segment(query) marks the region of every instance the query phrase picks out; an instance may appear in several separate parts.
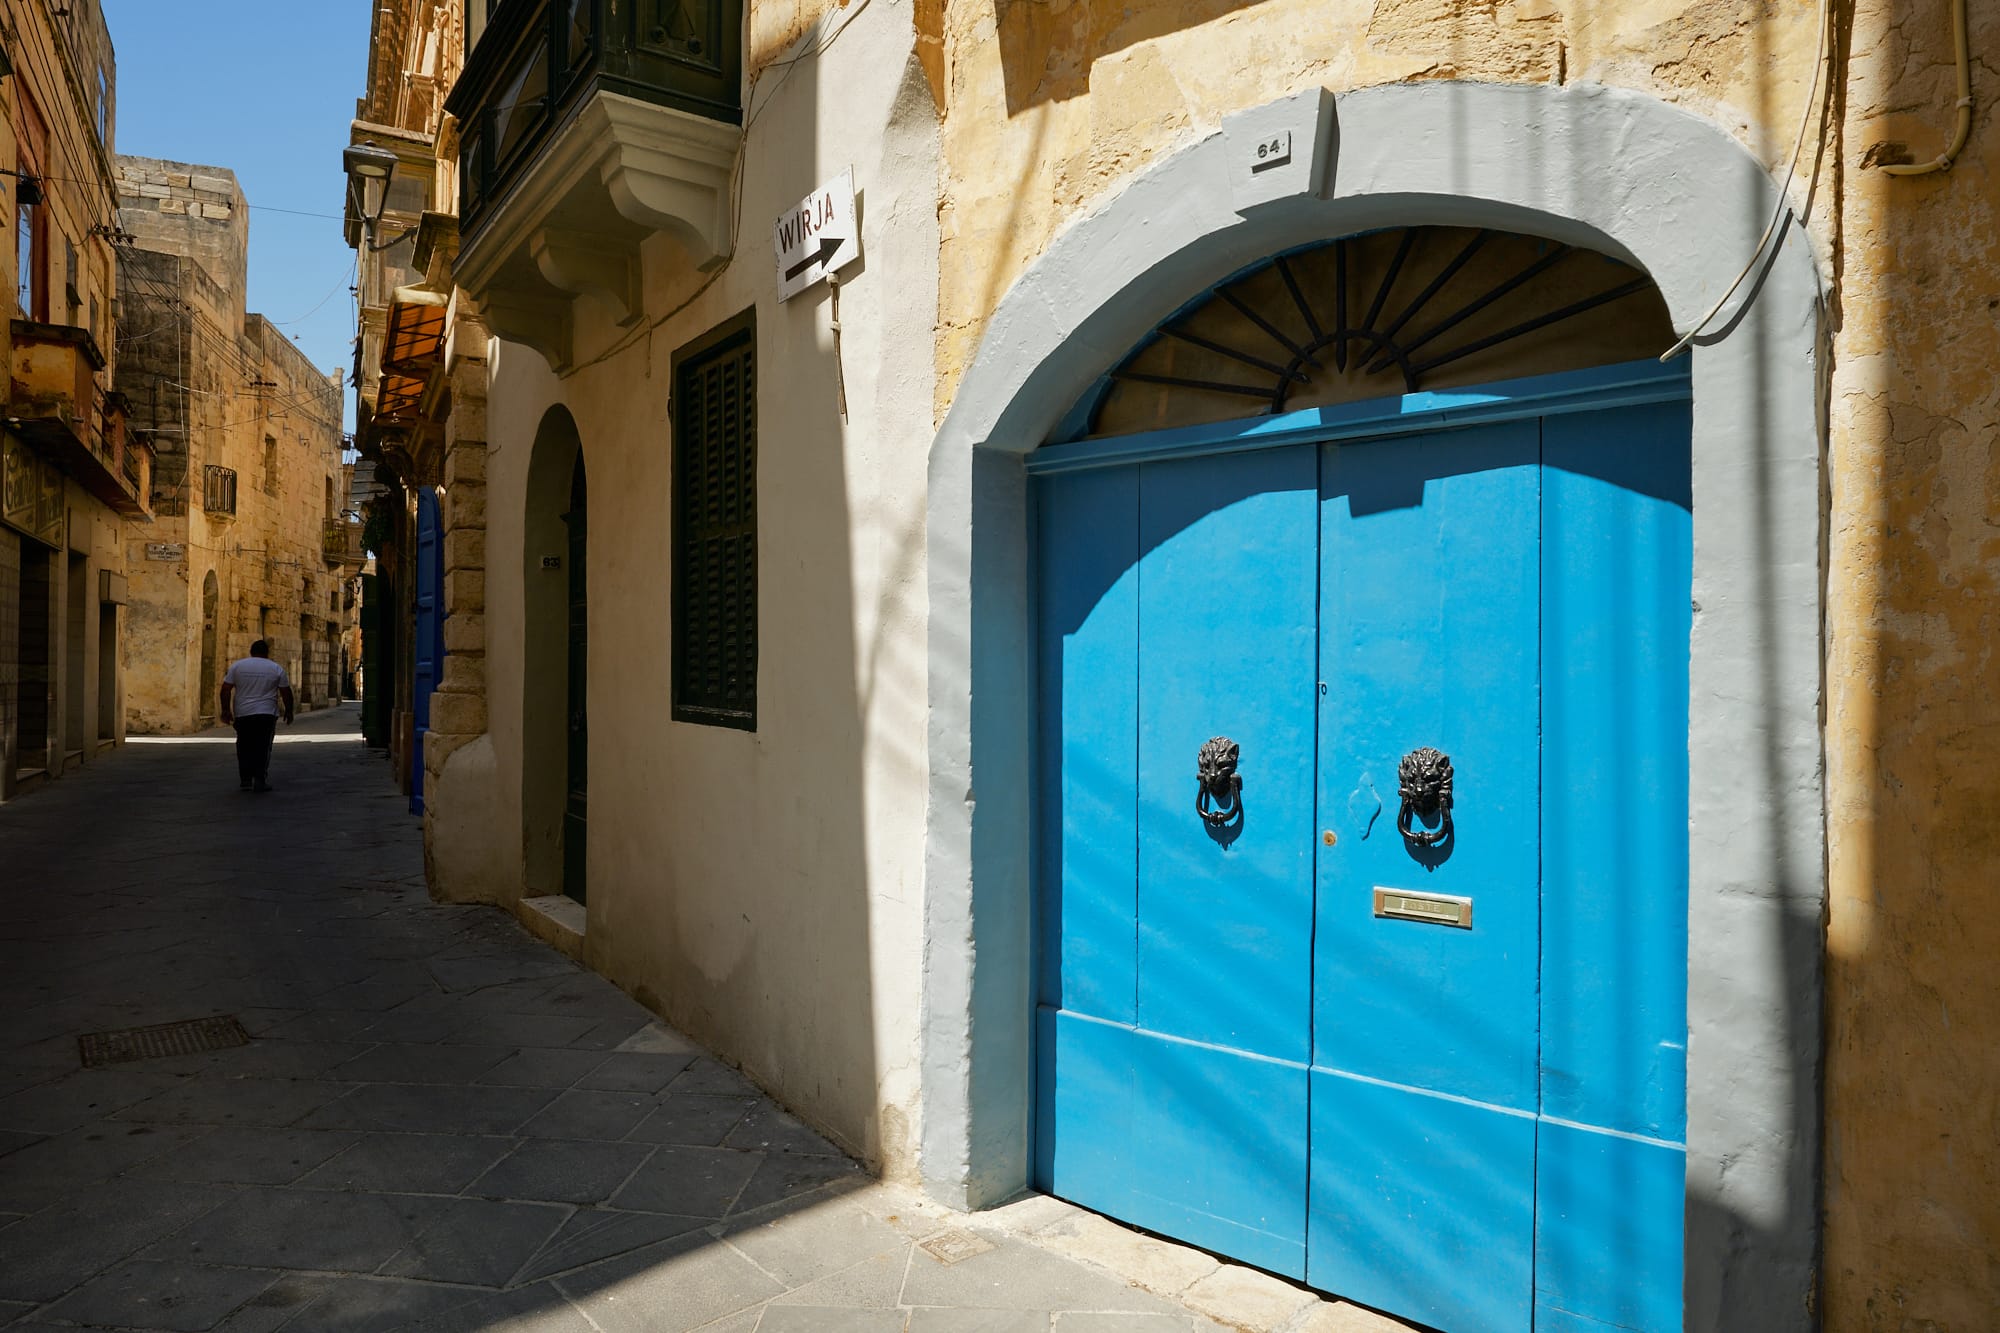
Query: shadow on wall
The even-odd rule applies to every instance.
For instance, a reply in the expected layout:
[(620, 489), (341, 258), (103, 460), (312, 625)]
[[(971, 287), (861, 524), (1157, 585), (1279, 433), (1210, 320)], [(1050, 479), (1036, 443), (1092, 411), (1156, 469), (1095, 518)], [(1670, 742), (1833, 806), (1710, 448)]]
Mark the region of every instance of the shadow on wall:
[(1043, 0), (993, 0), (1008, 114), (1015, 115), (1040, 103), (1065, 101), (1089, 91), (1092, 65), (1098, 57), (1171, 33), (1190, 29), (1256, 5), (1264, 0), (1189, 0), (1175, 5), (1114, 3), (1109, 0), (1083, 0), (1063, 7)]

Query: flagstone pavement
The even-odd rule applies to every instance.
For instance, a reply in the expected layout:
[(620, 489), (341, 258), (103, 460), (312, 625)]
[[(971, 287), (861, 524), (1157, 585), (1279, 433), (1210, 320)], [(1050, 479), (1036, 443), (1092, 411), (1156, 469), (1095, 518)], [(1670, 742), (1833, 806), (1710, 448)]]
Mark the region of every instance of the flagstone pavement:
[[(420, 829), (345, 705), (281, 729), (268, 796), (238, 792), (227, 734), (134, 743), (0, 810), (0, 1325), (11, 1329), (318, 1330), (426, 1329), (682, 1333), (1175, 1333), (1232, 1328), (1358, 1333), (1404, 1326), (1042, 1197), (967, 1216), (872, 1178), (729, 1068), (490, 908), (434, 904), (424, 888)], [(235, 1016), (251, 1039), (230, 1049), (82, 1067), (81, 1035), (221, 1015)]]

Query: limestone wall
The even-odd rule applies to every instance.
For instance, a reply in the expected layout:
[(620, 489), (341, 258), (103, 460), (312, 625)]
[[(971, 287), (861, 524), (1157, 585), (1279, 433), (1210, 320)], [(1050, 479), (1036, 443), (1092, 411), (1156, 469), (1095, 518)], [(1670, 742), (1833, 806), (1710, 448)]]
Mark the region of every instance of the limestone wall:
[(2000, 689), (2000, 386), (1994, 350), (2000, 302), (2000, 8), (1970, 3), (1975, 111), (1971, 143), (1951, 172), (1899, 179), (1870, 168), (1871, 161), (1929, 160), (1944, 149), (1953, 121), (1951, 39), (1944, 4), (1862, 3), (1855, 7), (1825, 188), (1839, 274), (1829, 314), (1834, 350), (1830, 393), (1827, 720), (1830, 897), (1825, 1274), (1829, 1330), (1989, 1327), (2000, 1302), (2000, 1162), (1990, 1130), (2000, 1095), (2000, 988), (1992, 980), (2000, 929), (1986, 905), (2000, 879)]
[[(10, 218), (20, 222), (22, 204), (36, 199), (45, 238), (33, 284), (45, 294), (38, 310), (9, 301), (12, 316), (88, 329), (107, 361), (96, 386), (109, 390), (118, 353), (115, 324), (116, 284), (107, 216), (115, 198), (110, 153), (115, 131), (115, 60), (100, 6), (9, 6), (7, 12), (8, 93), (0, 101), (0, 191)], [(87, 762), (106, 744), (124, 739), (118, 710), (117, 614), (107, 664), (100, 576), (126, 571), (120, 533), (135, 528), (69, 477), (54, 496), (62, 516), (41, 533), (55, 548), (12, 530), (0, 542), (0, 745), (0, 801), (18, 793), (16, 765), (60, 775), (70, 754)], [(21, 247), (9, 243), (0, 262), (10, 294), (22, 290)]]
[[(233, 173), (224, 168), (156, 159), (119, 157), (120, 225), (136, 238), (121, 263), (128, 290), (127, 339), (135, 354), (118, 379), (132, 406), (134, 425), (153, 439), (163, 461), (156, 475), (156, 525), (127, 535), (128, 558), (134, 574), (128, 638), (128, 710), (134, 730), (184, 734), (214, 719), (219, 673), (261, 636), (292, 674), (302, 709), (331, 703), (341, 635), (353, 618), (338, 572), (324, 561), (323, 533), (326, 521), (344, 507), (339, 379), (315, 368), (283, 332), (246, 308), (249, 209)], [(203, 488), (211, 467), (235, 473), (235, 512), (208, 504)], [(203, 670), (204, 589), (212, 573), (217, 589), (212, 670)]]
[(939, 405), (944, 407), (996, 301), (1064, 224), (1165, 152), (1217, 126), (1224, 115), (1315, 84), (1342, 90), (1401, 80), (1453, 78), (1537, 82), (1596, 81), (1641, 89), (1717, 121), (1768, 162), (1784, 155), (1810, 82), (1817, 25), (1803, 5), (1761, 16), (1749, 5), (1652, 0), (1586, 9), (1546, 0), (1261, 0), (1218, 0), (1135, 7), (1098, 0), (946, 8), (944, 36), (946, 89)]

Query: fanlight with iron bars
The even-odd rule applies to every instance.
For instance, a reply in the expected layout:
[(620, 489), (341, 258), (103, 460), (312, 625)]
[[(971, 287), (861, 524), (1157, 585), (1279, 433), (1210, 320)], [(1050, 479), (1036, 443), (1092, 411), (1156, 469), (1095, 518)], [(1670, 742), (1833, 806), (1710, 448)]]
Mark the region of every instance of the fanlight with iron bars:
[(1606, 255), (1544, 239), (1488, 229), (1421, 226), (1354, 235), (1277, 255), (1230, 277), (1164, 320), (1083, 398), (1058, 438), (1117, 434), (1251, 416), (1657, 356), (1674, 342), (1670, 318), (1658, 291), (1642, 271)]

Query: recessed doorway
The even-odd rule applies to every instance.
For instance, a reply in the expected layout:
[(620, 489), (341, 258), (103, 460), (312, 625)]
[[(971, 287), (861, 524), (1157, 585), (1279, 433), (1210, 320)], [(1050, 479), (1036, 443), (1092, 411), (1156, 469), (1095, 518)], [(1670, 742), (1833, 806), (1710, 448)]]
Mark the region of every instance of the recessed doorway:
[(582, 903), (587, 893), (588, 684), (587, 633), (587, 535), (585, 461), (574, 419), (558, 406), (543, 416), (531, 455), (524, 516), (524, 628), (522, 761), (523, 891), (527, 898), (563, 895)]

